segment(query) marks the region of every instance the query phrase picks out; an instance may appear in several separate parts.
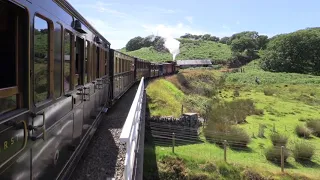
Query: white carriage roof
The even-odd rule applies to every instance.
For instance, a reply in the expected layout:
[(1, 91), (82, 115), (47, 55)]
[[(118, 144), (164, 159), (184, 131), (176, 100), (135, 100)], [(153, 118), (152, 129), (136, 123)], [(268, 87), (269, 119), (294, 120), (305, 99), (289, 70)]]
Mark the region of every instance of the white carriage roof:
[(204, 59), (200, 60), (177, 60), (177, 65), (212, 65), (211, 60), (207, 60)]

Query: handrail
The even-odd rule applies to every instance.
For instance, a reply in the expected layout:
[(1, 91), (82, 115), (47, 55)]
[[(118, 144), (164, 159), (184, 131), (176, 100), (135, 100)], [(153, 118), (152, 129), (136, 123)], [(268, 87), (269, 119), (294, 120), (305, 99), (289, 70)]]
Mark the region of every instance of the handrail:
[(125, 160), (124, 179), (127, 180), (131, 180), (133, 175), (134, 169), (136, 150), (138, 138), (139, 134), (138, 135), (140, 124), (140, 117), (142, 108), (144, 92), (144, 77), (142, 77), (132, 104), (131, 106), (120, 136), (120, 142), (125, 143), (126, 143), (126, 155)]

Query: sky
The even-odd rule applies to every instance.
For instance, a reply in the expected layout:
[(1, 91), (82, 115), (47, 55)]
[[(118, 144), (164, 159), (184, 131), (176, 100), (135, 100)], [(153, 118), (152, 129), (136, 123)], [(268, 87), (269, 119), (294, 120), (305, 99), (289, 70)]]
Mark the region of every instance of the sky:
[(119, 49), (125, 46), (128, 41), (132, 38), (138, 36), (144, 37), (152, 34), (167, 37), (177, 38), (186, 33), (197, 34), (197, 35), (208, 33), (220, 37), (229, 36), (235, 33), (243, 31), (256, 31), (260, 34), (271, 36), (282, 33), (287, 33), (306, 28), (319, 26), (320, 20), (320, 1), (318, 0), (254, 0), (169, 0), (163, 0), (159, 1), (149, 0), (68, 0), (71, 4), (77, 10), (110, 42), (113, 49)]

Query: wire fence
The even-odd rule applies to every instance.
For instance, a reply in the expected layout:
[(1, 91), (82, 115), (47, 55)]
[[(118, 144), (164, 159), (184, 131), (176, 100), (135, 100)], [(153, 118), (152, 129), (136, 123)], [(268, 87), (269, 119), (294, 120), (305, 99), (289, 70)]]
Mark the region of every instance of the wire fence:
[[(284, 172), (286, 168), (297, 169), (299, 168), (292, 168), (292, 165), (287, 160), (290, 158), (299, 163), (310, 168), (318, 169), (320, 177), (320, 165), (316, 162), (320, 161), (320, 148), (297, 147), (292, 144), (283, 143), (285, 144), (270, 145), (263, 143), (256, 143), (257, 147), (248, 147), (251, 138), (247, 139), (239, 136), (237, 138), (233, 133), (212, 131), (205, 131), (206, 135), (199, 131), (199, 128), (195, 128), (184, 126), (165, 124), (157, 122), (150, 122), (150, 127), (153, 138), (153, 143), (157, 146), (171, 147), (173, 153), (178, 153), (179, 149), (179, 146), (194, 144), (203, 144), (208, 142), (216, 145), (222, 150), (213, 152), (217, 152), (217, 154), (210, 154), (210, 157), (228, 162), (234, 162), (233, 157), (240, 152), (247, 152), (244, 158), (249, 158), (261, 166), (262, 168), (267, 161), (271, 162), (279, 167), (279, 171)], [(190, 156), (201, 156), (198, 154), (190, 154)], [(251, 152), (253, 152), (251, 157), (250, 158)], [(254, 160), (259, 157), (259, 160)], [(204, 153), (203, 151), (198, 153)], [(264, 147), (269, 146), (271, 147)]]

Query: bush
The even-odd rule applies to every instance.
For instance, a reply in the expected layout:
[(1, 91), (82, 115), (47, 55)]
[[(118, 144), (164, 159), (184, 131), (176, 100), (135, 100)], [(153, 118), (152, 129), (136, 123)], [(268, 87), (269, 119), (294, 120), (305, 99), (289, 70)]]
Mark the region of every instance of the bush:
[(272, 142), (274, 146), (286, 146), (288, 139), (289, 138), (285, 135), (277, 133), (272, 133), (270, 137)]
[(186, 179), (187, 174), (185, 164), (182, 159), (174, 157), (171, 157), (167, 156), (162, 159), (159, 164), (159, 177), (160, 179), (169, 180), (175, 180)]
[(206, 172), (211, 173), (215, 172), (217, 169), (216, 165), (212, 163), (206, 163), (208, 164), (204, 164), (201, 169)]
[(246, 133), (246, 131), (240, 128), (235, 127), (231, 127), (228, 125), (220, 124), (216, 124), (214, 127), (214, 129), (209, 129), (208, 127), (210, 126), (207, 126), (204, 133), (206, 138), (209, 142), (215, 143), (219, 145), (222, 145), (224, 141), (225, 139), (230, 147), (245, 147), (249, 144), (251, 140), (250, 136)]
[(222, 163), (222, 162), (218, 164), (218, 170), (220, 174), (224, 177), (226, 178), (224, 179), (241, 179), (240, 175), (240, 171), (239, 170), (236, 166), (227, 164), (228, 163)]
[[(266, 159), (273, 162), (280, 163), (281, 161), (281, 147), (276, 146), (268, 148), (265, 152)], [(284, 149), (284, 159), (285, 163), (288, 157), (289, 157), (289, 153), (287, 149), (285, 147)]]
[(313, 146), (311, 144), (304, 141), (296, 142), (293, 150), (293, 155), (296, 161), (310, 161), (312, 157), (314, 154), (315, 150)]
[(301, 125), (297, 125), (295, 129), (296, 133), (299, 137), (308, 138), (309, 138), (312, 132), (311, 131), (311, 130), (306, 127)]
[(263, 176), (256, 172), (249, 169), (244, 170), (241, 174), (242, 176), (242, 180), (264, 180), (267, 179), (263, 177)]
[(265, 88), (264, 90), (264, 94), (267, 96), (271, 96), (276, 93), (276, 90), (271, 88)]
[(320, 120), (318, 119), (312, 119), (314, 120), (309, 120), (306, 125), (307, 125), (308, 128), (312, 130), (313, 134), (318, 137), (320, 137)]

